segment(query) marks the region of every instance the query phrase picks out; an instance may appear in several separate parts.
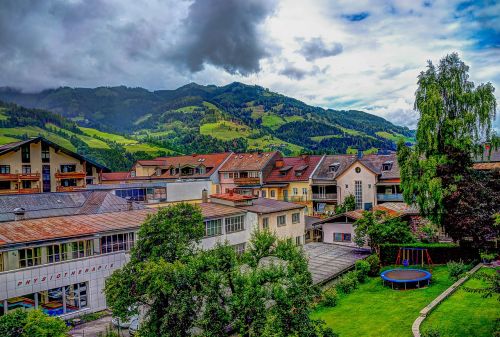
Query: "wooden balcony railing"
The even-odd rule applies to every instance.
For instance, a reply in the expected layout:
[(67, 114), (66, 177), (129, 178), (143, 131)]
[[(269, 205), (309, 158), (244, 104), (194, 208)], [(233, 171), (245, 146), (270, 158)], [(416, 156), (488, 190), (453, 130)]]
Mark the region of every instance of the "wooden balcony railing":
[(85, 187), (83, 186), (57, 186), (56, 189), (57, 192), (71, 192), (85, 190)]
[(82, 171), (68, 172), (63, 172), (57, 171), (55, 174), (55, 178), (58, 179), (85, 179), (86, 175), (86, 173)]
[(0, 195), (13, 194), (24, 194), (37, 193), (41, 193), (41, 192), (40, 188), (27, 188), (23, 189), (1, 189), (0, 191)]
[(20, 173), (22, 174), (16, 173), (3, 173), (5, 174), (0, 174), (0, 181), (12, 181), (27, 180), (36, 181), (40, 180), (40, 173)]
[(315, 200), (337, 200), (337, 194), (335, 193), (313, 193), (312, 195), (312, 199)]
[(255, 185), (260, 184), (260, 178), (246, 177), (248, 178), (234, 178), (234, 183), (238, 185)]

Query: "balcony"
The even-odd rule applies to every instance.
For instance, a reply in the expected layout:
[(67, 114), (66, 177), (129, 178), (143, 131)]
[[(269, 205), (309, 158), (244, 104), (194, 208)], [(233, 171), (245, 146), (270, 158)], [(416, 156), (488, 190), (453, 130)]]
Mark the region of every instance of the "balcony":
[(288, 198), (283, 198), (283, 201), (295, 202), (299, 203), (304, 202), (308, 202), (309, 200), (309, 198), (305, 195), (294, 195), (290, 196), (286, 197)]
[(22, 180), (32, 181), (36, 181), (40, 180), (40, 173), (22, 173), (24, 174), (19, 174), (19, 179)]
[(24, 194), (41, 193), (41, 192), (40, 188), (22, 188), (20, 189), (4, 189), (0, 190), (0, 195), (13, 194)]
[(403, 195), (401, 194), (386, 194), (380, 193), (378, 194), (377, 195), (377, 201), (380, 202), (402, 202), (403, 200)]
[(313, 200), (324, 201), (337, 201), (337, 194), (335, 193), (323, 193), (325, 194), (319, 193), (314, 193), (312, 194), (312, 198)]
[(260, 178), (256, 177), (257, 178), (251, 177), (248, 177), (244, 178), (234, 178), (234, 183), (238, 185), (259, 185), (260, 183)]
[(19, 175), (17, 174), (3, 173), (1, 174), (0, 175), (0, 181), (18, 181), (19, 179)]
[(55, 174), (55, 178), (58, 179), (85, 179), (86, 175), (86, 173), (82, 171), (67, 172), (63, 172), (57, 171)]
[(57, 186), (56, 189), (57, 192), (71, 192), (84, 190), (87, 189), (83, 186)]

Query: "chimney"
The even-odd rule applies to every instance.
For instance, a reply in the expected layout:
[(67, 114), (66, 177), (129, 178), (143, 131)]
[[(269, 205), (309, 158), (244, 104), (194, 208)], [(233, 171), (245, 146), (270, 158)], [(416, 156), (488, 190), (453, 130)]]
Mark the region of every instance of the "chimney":
[(363, 157), (363, 151), (362, 150), (358, 150), (357, 156), (359, 160), (360, 159)]
[(202, 201), (203, 203), (207, 203), (208, 201), (208, 193), (207, 189), (204, 188), (202, 191)]
[(277, 159), (275, 163), (275, 167), (278, 168), (282, 168), (284, 166), (284, 162), (282, 158), (278, 159)]
[(131, 197), (127, 197), (125, 198), (127, 202), (127, 210), (129, 211), (133, 210), (133, 201)]
[(13, 212), (14, 213), (14, 217), (15, 221), (25, 220), (25, 209), (23, 208), (15, 208)]

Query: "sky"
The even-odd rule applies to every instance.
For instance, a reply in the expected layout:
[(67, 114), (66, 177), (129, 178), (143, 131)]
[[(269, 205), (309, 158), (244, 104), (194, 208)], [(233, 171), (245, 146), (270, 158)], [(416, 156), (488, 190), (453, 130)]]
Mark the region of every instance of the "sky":
[[(88, 87), (123, 85), (151, 89), (173, 89), (188, 83), (224, 85), (235, 81), (262, 86), (313, 105), (336, 109), (359, 109), (381, 116), (397, 124), (414, 128), (419, 117), (413, 106), (417, 77), (429, 60), (435, 63), (448, 53), (457, 52), (470, 67), (470, 76), (475, 83), (490, 82), (497, 88), (495, 94), (500, 105), (500, 0), (471, 1), (388, 0), (308, 0), (149, 0), (1, 0), (0, 5), (0, 86), (9, 86), (32, 92), (61, 86)], [(493, 125), (500, 131), (500, 116)]]

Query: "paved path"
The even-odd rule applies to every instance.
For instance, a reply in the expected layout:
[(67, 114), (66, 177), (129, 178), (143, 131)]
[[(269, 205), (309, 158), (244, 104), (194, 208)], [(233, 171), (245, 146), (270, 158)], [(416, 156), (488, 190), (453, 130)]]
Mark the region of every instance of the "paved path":
[(365, 257), (370, 253), (367, 250), (355, 248), (356, 247), (342, 246), (333, 244), (319, 243), (312, 243), (304, 244), (304, 249), (309, 259), (309, 269), (312, 274), (313, 282), (314, 284), (327, 282), (338, 274), (352, 267), (356, 261)]
[[(111, 316), (106, 316), (102, 318), (94, 321), (79, 325), (70, 331), (70, 336), (75, 337), (98, 337), (100, 332), (103, 336), (107, 328), (109, 328), (111, 324)], [(120, 331), (120, 336), (125, 337), (129, 337), (128, 329)]]

